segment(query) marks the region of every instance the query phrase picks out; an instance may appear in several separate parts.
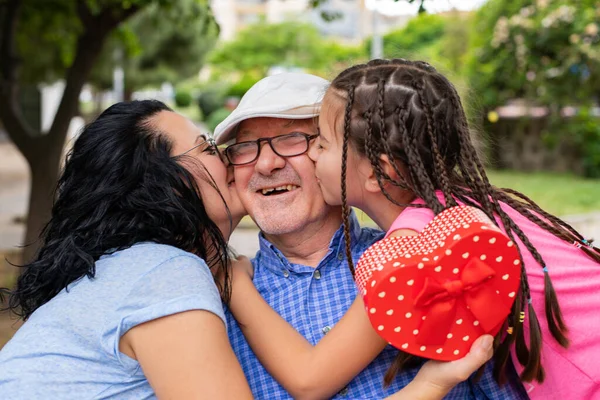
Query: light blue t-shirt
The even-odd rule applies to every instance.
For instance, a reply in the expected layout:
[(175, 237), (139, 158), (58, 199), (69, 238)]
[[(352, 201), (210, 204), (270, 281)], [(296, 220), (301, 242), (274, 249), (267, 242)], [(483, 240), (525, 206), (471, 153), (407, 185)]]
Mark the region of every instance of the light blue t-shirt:
[(0, 352), (0, 400), (25, 399), (152, 399), (156, 397), (138, 362), (119, 352), (119, 341), (122, 335), (135, 326), (161, 317), (189, 310), (208, 310), (225, 321), (221, 301), (211, 273), (203, 260), (192, 254), (170, 246), (144, 243), (100, 258), (96, 263), (96, 277), (91, 280), (86, 277), (74, 283), (36, 311)]

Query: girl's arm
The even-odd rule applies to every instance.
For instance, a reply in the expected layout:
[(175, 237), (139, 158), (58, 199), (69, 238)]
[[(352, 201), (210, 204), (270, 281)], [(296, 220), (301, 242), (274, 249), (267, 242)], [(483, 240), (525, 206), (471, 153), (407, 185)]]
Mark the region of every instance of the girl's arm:
[(252, 395), (241, 368), (230, 346), (223, 321), (212, 312), (200, 310), (193, 310), (167, 316), (134, 327), (121, 337), (119, 347), (120, 351), (139, 362), (144, 373), (159, 399), (179, 399), (183, 400), (204, 398), (217, 399), (253, 399)]
[[(253, 350), (263, 365), (295, 399), (314, 399), (331, 397), (348, 383), (382, 351), (386, 343), (372, 328), (363, 307), (362, 297), (358, 297), (345, 315), (327, 335), (314, 347), (271, 308), (258, 293), (248, 275), (243, 272), (239, 274), (235, 273), (233, 293), (230, 308), (238, 320), (239, 325)], [(465, 380), (475, 371), (491, 358), (493, 337), (485, 335), (474, 342), (470, 353), (463, 358), (452, 362), (429, 361), (425, 363), (413, 381), (403, 389), (387, 398), (391, 400), (430, 400), (441, 399), (457, 384)]]
[(296, 399), (330, 397), (340, 390), (366, 367), (385, 347), (387, 343), (373, 329), (363, 307), (362, 297), (358, 296), (345, 315), (327, 335), (314, 347), (300, 334), (270, 307), (259, 294), (249, 276), (236, 266), (234, 270), (233, 292), (230, 308), (248, 342), (262, 364), (285, 389)]
[[(295, 398), (317, 398), (328, 397), (338, 392), (376, 358), (387, 344), (372, 327), (367, 315), (364, 311), (364, 304), (361, 296), (357, 296), (354, 302), (344, 316), (336, 325), (317, 345), (313, 346), (267, 304), (255, 288), (247, 273), (252, 273), (252, 266), (247, 258), (241, 257), (234, 267), (234, 286), (230, 308), (248, 342), (262, 364), (285, 389)], [(409, 236), (419, 234), (409, 229), (401, 229), (393, 232), (392, 236)]]

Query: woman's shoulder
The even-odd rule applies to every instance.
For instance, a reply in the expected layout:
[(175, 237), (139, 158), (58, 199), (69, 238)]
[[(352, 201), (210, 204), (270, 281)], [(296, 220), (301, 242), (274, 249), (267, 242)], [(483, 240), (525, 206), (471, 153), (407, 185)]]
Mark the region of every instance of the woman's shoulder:
[(142, 242), (121, 250), (102, 256), (100, 260), (112, 261), (113, 259), (121, 263), (128, 261), (134, 261), (137, 265), (144, 264), (151, 266), (158, 265), (173, 259), (181, 257), (187, 258), (200, 264), (205, 264), (204, 260), (195, 254), (170, 245), (148, 242)]
[[(138, 279), (151, 276), (161, 272), (169, 272), (177, 270), (198, 270), (198, 278), (209, 278), (212, 282), (212, 277), (210, 273), (209, 268), (203, 259), (192, 253), (173, 246), (162, 244), (145, 242), (136, 244), (128, 248), (116, 251), (101, 257), (96, 264), (96, 269), (100, 274), (104, 273), (108, 275), (116, 275), (122, 280), (132, 282)], [(169, 276), (162, 278), (168, 280)]]

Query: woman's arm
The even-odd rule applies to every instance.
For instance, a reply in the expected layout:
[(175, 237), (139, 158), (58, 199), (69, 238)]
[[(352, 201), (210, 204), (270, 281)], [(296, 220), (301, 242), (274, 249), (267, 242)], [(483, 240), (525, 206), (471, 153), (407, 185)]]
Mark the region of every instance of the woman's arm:
[(263, 365), (294, 398), (325, 398), (333, 395), (340, 390), (366, 367), (384, 348), (387, 344), (372, 327), (364, 309), (362, 298), (358, 296), (346, 314), (326, 336), (314, 347), (266, 303), (255, 288), (247, 274), (239, 270), (234, 272), (234, 285), (230, 307), (251, 347)]
[(180, 400), (205, 398), (232, 399), (253, 399), (252, 395), (241, 368), (229, 343), (224, 323), (219, 317), (209, 311), (192, 310), (157, 319), (134, 327), (121, 337), (119, 345), (120, 351), (139, 362), (146, 377), (159, 399), (176, 399)]

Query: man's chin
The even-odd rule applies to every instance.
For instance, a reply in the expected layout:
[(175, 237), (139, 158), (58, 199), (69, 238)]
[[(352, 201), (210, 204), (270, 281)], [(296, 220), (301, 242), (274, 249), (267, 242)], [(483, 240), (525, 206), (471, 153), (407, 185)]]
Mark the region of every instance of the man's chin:
[[(290, 213), (279, 213), (275, 212), (268, 215), (262, 214), (263, 213), (252, 216), (252, 218), (262, 232), (267, 235), (282, 235), (296, 232), (301, 230), (306, 224), (306, 218), (301, 218), (301, 215), (290, 215)], [(295, 211), (289, 210), (293, 213)]]

